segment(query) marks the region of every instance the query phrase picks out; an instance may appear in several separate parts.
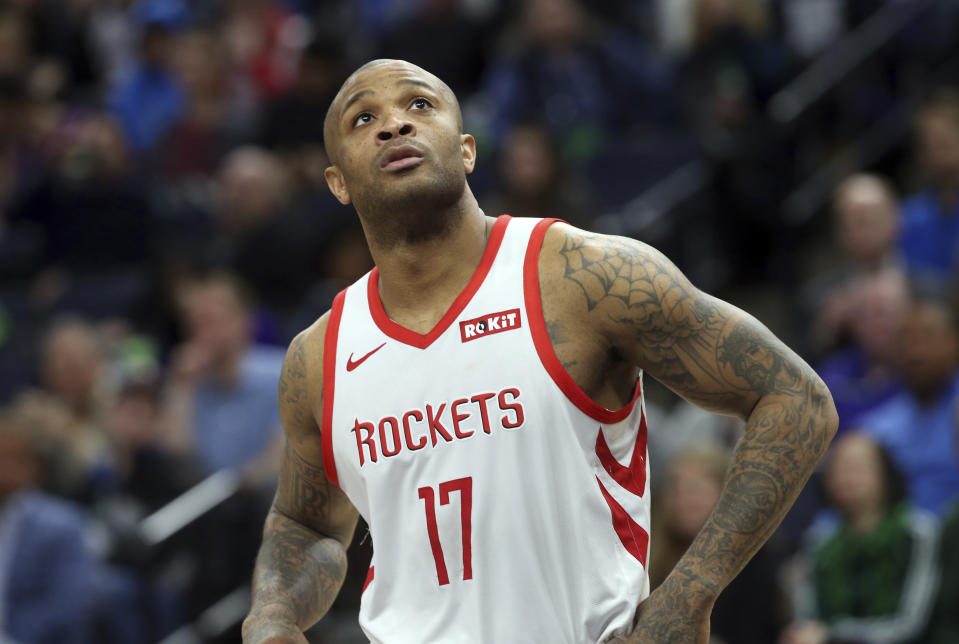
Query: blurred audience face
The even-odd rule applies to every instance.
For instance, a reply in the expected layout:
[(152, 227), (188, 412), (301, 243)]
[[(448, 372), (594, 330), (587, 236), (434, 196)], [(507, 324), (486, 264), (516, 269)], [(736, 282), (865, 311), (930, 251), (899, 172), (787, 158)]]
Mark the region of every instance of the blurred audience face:
[(940, 393), (956, 370), (959, 342), (951, 318), (944, 305), (931, 301), (921, 301), (912, 305), (900, 330), (898, 346), (901, 360), (901, 370), (908, 386), (921, 400), (932, 399)]
[(65, 403), (75, 412), (84, 413), (90, 411), (96, 388), (100, 380), (105, 359), (94, 329), (87, 323), (77, 320), (58, 323), (50, 330), (44, 342), (40, 369), (42, 381), (45, 388)]
[(766, 10), (762, 3), (752, 0), (699, 0), (694, 9), (694, 22), (695, 40), (700, 43), (710, 40), (714, 34), (730, 27), (741, 27), (753, 34), (758, 34), (765, 30), (767, 22)]
[(130, 447), (138, 447), (148, 444), (154, 439), (157, 419), (157, 401), (154, 393), (149, 386), (134, 385), (123, 389), (117, 397), (107, 416), (106, 423), (112, 437), (118, 445)]
[(954, 187), (959, 185), (959, 96), (953, 104), (937, 104), (928, 107), (921, 112), (918, 122), (918, 135), (919, 151), (923, 165), (935, 183)]
[(858, 517), (865, 513), (873, 513), (882, 508), (886, 494), (884, 477), (878, 449), (876, 444), (872, 439), (861, 433), (852, 433), (843, 436), (833, 445), (826, 465), (824, 481), (828, 497), (842, 515), (848, 518)]
[(665, 509), (666, 525), (668, 531), (673, 537), (682, 541), (691, 541), (702, 527), (718, 500), (722, 489), (725, 472), (725, 460), (719, 453), (693, 451), (688, 453), (679, 455), (670, 466), (666, 479), (665, 491), (662, 503)]
[(503, 155), (501, 174), (508, 194), (523, 197), (537, 197), (546, 195), (554, 186), (557, 169), (555, 157), (547, 132), (535, 126), (521, 126), (511, 131), (506, 140)]
[(526, 29), (533, 42), (550, 48), (563, 49), (573, 47), (580, 39), (584, 17), (581, 7), (575, 0), (526, 0), (524, 17)]
[(19, 490), (32, 486), (38, 482), (40, 471), (38, 457), (34, 447), (24, 429), (14, 425), (6, 419), (0, 419), (0, 503)]
[(147, 66), (158, 68), (164, 68), (170, 63), (174, 49), (173, 44), (173, 35), (167, 27), (157, 24), (146, 25), (143, 33), (141, 42), (143, 61)]
[(871, 175), (859, 174), (847, 179), (837, 188), (833, 205), (839, 244), (849, 259), (858, 264), (874, 266), (889, 258), (894, 249), (898, 232), (898, 206), (895, 196), (884, 182)]
[(0, 14), (0, 75), (16, 75), (24, 73), (29, 68), (30, 50), (30, 43), (28, 25), (24, 18), (12, 11), (5, 11)]
[(251, 315), (243, 301), (235, 284), (226, 278), (213, 278), (192, 283), (186, 287), (183, 299), (183, 314), (189, 342), (201, 347), (214, 364), (224, 360), (231, 360), (243, 352), (251, 338)]
[(278, 213), (285, 203), (286, 183), (285, 171), (280, 161), (273, 155), (259, 148), (245, 147), (232, 152), (224, 161), (219, 172), (218, 179), (220, 195), (220, 223), (227, 232), (236, 232), (248, 229)]
[(76, 137), (64, 151), (60, 161), (59, 169), (64, 176), (78, 181), (124, 176), (129, 168), (129, 154), (123, 134), (116, 122), (106, 114), (93, 114), (78, 129)]
[(852, 332), (857, 344), (871, 360), (885, 363), (892, 362), (895, 355), (897, 334), (902, 326), (909, 304), (909, 291), (905, 278), (897, 272), (890, 271), (862, 279), (857, 283), (853, 297), (851, 322)]
[(205, 95), (221, 86), (224, 72), (224, 52), (215, 34), (205, 31), (198, 30), (181, 35), (177, 38), (172, 57), (175, 71), (189, 94), (193, 95)]

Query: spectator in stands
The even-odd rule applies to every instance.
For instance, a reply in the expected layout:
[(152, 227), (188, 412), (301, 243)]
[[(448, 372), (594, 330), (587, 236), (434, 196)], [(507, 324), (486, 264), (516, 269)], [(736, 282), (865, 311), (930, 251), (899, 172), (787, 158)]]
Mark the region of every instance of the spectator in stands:
[[(666, 577), (697, 535), (717, 502), (730, 464), (730, 453), (725, 448), (690, 444), (676, 453), (667, 466), (664, 483), (654, 507), (649, 565), (651, 589), (657, 587)], [(773, 643), (779, 626), (776, 621), (778, 596), (773, 592), (779, 560), (774, 553), (775, 544), (769, 544), (758, 553), (724, 592), (728, 597), (720, 597), (712, 611), (711, 634), (724, 642), (758, 644)]]
[(913, 510), (907, 500), (902, 478), (888, 452), (869, 437), (857, 433), (844, 435), (834, 446), (827, 460), (824, 479), (826, 496), (840, 514), (839, 522), (824, 522), (813, 527), (808, 536), (808, 547), (802, 562), (804, 573), (794, 595), (795, 622), (781, 635), (780, 644), (825, 644), (829, 642), (903, 643), (913, 641), (924, 629), (931, 608), (938, 576), (936, 568), (937, 527), (934, 519), (927, 514)]
[(69, 278), (77, 274), (96, 274), (104, 278), (118, 278), (117, 269), (133, 269), (148, 257), (151, 217), (143, 187), (133, 170), (129, 151), (117, 123), (105, 113), (92, 112), (74, 115), (62, 123), (54, 162), (42, 178), (22, 194), (12, 207), (11, 215), (20, 222), (32, 222), (43, 232), (48, 275), (52, 275), (52, 269), (58, 269), (58, 277), (69, 288)]
[[(688, 126), (695, 134), (717, 173), (714, 203), (722, 224), (718, 230), (724, 256), (737, 258), (731, 267), (735, 281), (749, 285), (780, 269), (774, 262), (787, 263), (784, 239), (787, 233), (778, 217), (788, 169), (783, 169), (784, 157), (775, 145), (770, 145), (770, 127), (764, 116), (764, 107), (768, 99), (785, 81), (788, 69), (782, 44), (772, 38), (768, 3), (760, 0), (698, 0), (694, 8), (693, 48), (682, 67), (682, 86), (684, 110)], [(778, 254), (769, 253), (770, 248), (778, 248)]]
[(40, 370), (41, 389), (25, 391), (20, 395), (14, 408), (18, 422), (31, 428), (50, 448), (52, 455), (47, 481), (48, 487), (62, 496), (86, 502), (91, 500), (111, 468), (112, 456), (109, 441), (103, 430), (103, 413), (108, 400), (108, 363), (95, 329), (90, 323), (78, 318), (66, 318), (53, 322), (42, 343)]
[(499, 193), (489, 200), (491, 204), (488, 214), (495, 216), (502, 213), (526, 217), (558, 217), (574, 225), (587, 227), (590, 222), (590, 206), (581, 189), (568, 174), (559, 155), (555, 141), (543, 126), (533, 123), (516, 125), (507, 135), (501, 150), (498, 169)]
[(485, 37), (483, 26), (474, 21), (463, 9), (461, 0), (427, 0), (419, 10), (404, 20), (391, 26), (380, 43), (380, 57), (406, 60), (429, 70), (449, 85), (458, 96), (467, 97), (475, 90), (483, 69)]
[[(688, 95), (687, 105), (697, 125), (716, 131), (709, 136), (721, 138), (721, 132), (734, 133), (742, 131), (753, 123), (759, 110), (785, 80), (787, 69), (785, 53), (778, 42), (771, 37), (769, 10), (759, 0), (698, 0), (694, 8), (693, 21), (693, 49), (684, 66)], [(721, 141), (711, 138), (706, 141), (721, 146)]]
[(184, 112), (186, 105), (185, 91), (175, 76), (171, 68), (175, 32), (184, 27), (189, 19), (189, 7), (181, 0), (145, 0), (136, 5), (137, 16), (142, 27), (140, 46), (140, 59), (127, 76), (118, 79), (109, 94), (108, 103), (121, 125), (131, 147), (138, 155), (150, 152)]
[(645, 49), (634, 38), (622, 37), (609, 30), (597, 35), (590, 32), (587, 12), (577, 0), (528, 0), (523, 4), (520, 45), (515, 53), (492, 59), (485, 91), (492, 103), (491, 127), (494, 138), (499, 143), (515, 124), (539, 116), (567, 154), (580, 159), (594, 154), (603, 133), (620, 132), (645, 124), (658, 124), (669, 114), (668, 93), (670, 70), (651, 50)]
[(271, 481), (276, 475), (282, 443), (276, 393), (284, 352), (277, 348), (252, 344), (252, 302), (246, 290), (233, 275), (218, 273), (198, 278), (186, 286), (181, 299), (183, 323), (186, 329), (186, 340), (174, 350), (170, 365), (163, 414), (168, 444), (182, 452), (194, 452), (206, 473), (228, 468), (239, 468), (254, 481)]
[(288, 4), (271, 0), (243, 0), (223, 3), (222, 28), (232, 66), (247, 75), (257, 89), (257, 93), (262, 99), (279, 95), (291, 85), (295, 74), (297, 61), (303, 49), (308, 43), (310, 28), (303, 17), (291, 12)]
[(929, 181), (929, 188), (904, 200), (902, 207), (903, 218), (900, 248), (912, 279), (946, 290), (955, 282), (959, 268), (959, 89), (939, 89), (919, 110), (916, 124), (920, 160)]
[(134, 501), (143, 516), (158, 509), (184, 492), (199, 481), (197, 469), (191, 459), (167, 449), (162, 439), (163, 433), (159, 415), (158, 385), (146, 376), (127, 376), (105, 415), (105, 427), (113, 446), (114, 453), (115, 487), (107, 491), (112, 495)]
[(252, 139), (256, 116), (256, 99), (254, 87), (241, 76), (231, 73), (220, 33), (211, 29), (194, 29), (178, 36), (172, 56), (173, 68), (186, 96), (185, 110), (163, 139), (159, 152), (161, 176), (172, 180), (211, 176), (222, 159), (229, 150)]
[(330, 38), (320, 38), (313, 41), (304, 51), (299, 61), (296, 75), (292, 86), (285, 92), (268, 103), (265, 107), (259, 137), (260, 141), (265, 147), (278, 152), (292, 151), (307, 145), (323, 147), (323, 119), (317, 116), (325, 114), (346, 75), (344, 47), (337, 41)]
[(268, 306), (281, 316), (296, 307), (318, 273), (320, 240), (318, 236), (320, 223), (298, 208), (298, 204), (292, 202), (289, 179), (286, 169), (275, 155), (260, 148), (244, 147), (231, 152), (224, 160), (217, 177), (219, 196), (215, 214), (220, 236), (213, 248), (215, 263), (227, 266), (254, 289), (258, 302)]
[(97, 641), (93, 634), (95, 607), (97, 561), (88, 543), (85, 519), (77, 509), (35, 489), (42, 477), (42, 467), (35, 435), (25, 427), (5, 417), (0, 419), (0, 641), (36, 644), (85, 644)]
[(811, 338), (813, 349), (819, 352), (835, 349), (851, 330), (858, 303), (854, 303), (854, 294), (859, 288), (860, 278), (888, 272), (901, 277), (904, 271), (897, 247), (899, 228), (899, 213), (896, 193), (890, 184), (879, 176), (861, 173), (852, 175), (841, 182), (834, 191), (832, 205), (835, 238), (840, 255), (827, 274), (817, 278), (807, 290), (804, 298), (809, 308), (814, 309)]
[[(936, 603), (930, 623), (929, 631), (922, 641), (927, 644), (952, 644), (959, 641), (959, 502), (955, 502), (943, 521), (940, 536), (939, 559), (939, 569), (941, 576)], [(959, 434), (959, 423), (955, 429)]]
[(853, 427), (861, 415), (870, 411), (899, 393), (902, 386), (897, 364), (896, 339), (909, 305), (908, 287), (901, 275), (893, 271), (860, 278), (846, 287), (851, 316), (850, 322), (852, 339), (852, 345), (826, 358), (817, 370), (833, 395), (840, 418), (839, 433)]
[(959, 451), (956, 434), (956, 404), (959, 399), (959, 377), (957, 371), (959, 340), (953, 316), (949, 308), (936, 300), (920, 299), (911, 304), (898, 335), (896, 349), (905, 386), (903, 391), (861, 418), (856, 424), (888, 450), (905, 477), (911, 500), (916, 507), (941, 515), (959, 494)]

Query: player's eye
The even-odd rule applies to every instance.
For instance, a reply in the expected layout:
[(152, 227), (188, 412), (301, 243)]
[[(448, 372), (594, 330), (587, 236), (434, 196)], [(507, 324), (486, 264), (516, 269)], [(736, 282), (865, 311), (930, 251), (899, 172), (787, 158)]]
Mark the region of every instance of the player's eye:
[(427, 99), (421, 97), (417, 97), (411, 104), (411, 108), (419, 110), (427, 109), (433, 107), (432, 103)]
[(353, 125), (354, 128), (363, 125), (372, 121), (373, 116), (365, 111), (357, 116), (354, 120)]

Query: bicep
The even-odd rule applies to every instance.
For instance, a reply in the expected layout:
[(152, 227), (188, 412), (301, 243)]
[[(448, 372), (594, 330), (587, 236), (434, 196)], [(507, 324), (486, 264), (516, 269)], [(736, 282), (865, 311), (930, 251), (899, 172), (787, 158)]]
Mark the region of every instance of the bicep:
[(698, 289), (660, 252), (635, 240), (583, 234), (579, 247), (572, 255), (575, 262), (572, 272), (567, 258), (567, 277), (576, 280), (585, 294), (590, 316), (616, 353), (697, 405), (717, 412), (746, 417), (764, 395), (778, 393), (789, 394), (799, 392), (809, 371), (807, 366), (765, 327), (749, 314)]

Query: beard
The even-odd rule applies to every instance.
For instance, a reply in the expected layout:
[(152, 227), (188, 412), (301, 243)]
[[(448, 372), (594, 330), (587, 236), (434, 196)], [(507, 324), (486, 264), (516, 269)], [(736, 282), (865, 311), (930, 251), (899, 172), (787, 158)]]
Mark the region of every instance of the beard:
[(352, 195), (354, 204), (368, 236), (378, 245), (387, 248), (403, 245), (419, 244), (445, 237), (458, 223), (465, 213), (462, 209), (456, 207), (466, 193), (466, 178), (461, 165), (456, 163), (437, 163), (435, 154), (427, 153), (420, 164), (407, 170), (402, 170), (390, 176), (384, 181), (374, 181)]

